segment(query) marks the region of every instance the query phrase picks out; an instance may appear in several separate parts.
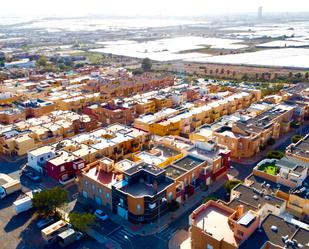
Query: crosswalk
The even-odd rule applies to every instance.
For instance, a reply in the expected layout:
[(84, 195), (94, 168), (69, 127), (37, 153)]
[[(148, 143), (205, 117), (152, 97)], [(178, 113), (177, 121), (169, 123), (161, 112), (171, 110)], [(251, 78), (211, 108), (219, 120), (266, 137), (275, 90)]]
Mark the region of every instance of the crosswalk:
[[(108, 237), (122, 246), (127, 245), (128, 245), (129, 241), (127, 240), (130, 239), (129, 240), (133, 241), (136, 235), (132, 233), (131, 232), (126, 230), (126, 229), (122, 227), (108, 235)], [(128, 239), (126, 239), (125, 237), (129, 238)]]
[(177, 232), (178, 228), (176, 227), (170, 226), (172, 227), (168, 227), (157, 234), (157, 237), (165, 241), (167, 241)]

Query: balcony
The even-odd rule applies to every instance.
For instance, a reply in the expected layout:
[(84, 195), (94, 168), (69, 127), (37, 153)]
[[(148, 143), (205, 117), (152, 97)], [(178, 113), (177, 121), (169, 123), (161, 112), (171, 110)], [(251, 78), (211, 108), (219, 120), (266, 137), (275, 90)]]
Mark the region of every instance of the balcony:
[(74, 183), (75, 182), (75, 178), (74, 177), (66, 180), (59, 180), (59, 183), (63, 185), (66, 185), (70, 183)]

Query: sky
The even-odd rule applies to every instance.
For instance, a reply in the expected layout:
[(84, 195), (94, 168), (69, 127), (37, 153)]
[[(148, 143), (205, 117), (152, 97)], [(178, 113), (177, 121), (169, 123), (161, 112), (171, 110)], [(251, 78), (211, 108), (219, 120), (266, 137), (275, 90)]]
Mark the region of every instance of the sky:
[(264, 12), (286, 12), (309, 11), (309, 0), (1, 0), (0, 16), (16, 16), (20, 17), (25, 16), (52, 16), (56, 15), (61, 16), (78, 16), (90, 14), (130, 15), (142, 15), (187, 16), (214, 14), (223, 13), (250, 12), (257, 12), (258, 6), (263, 6)]

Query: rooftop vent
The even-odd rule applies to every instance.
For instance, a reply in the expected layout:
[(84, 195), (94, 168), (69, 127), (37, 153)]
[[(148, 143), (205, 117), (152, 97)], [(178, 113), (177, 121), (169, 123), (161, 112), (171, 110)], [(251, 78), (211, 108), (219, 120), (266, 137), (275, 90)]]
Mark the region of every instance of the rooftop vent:
[(273, 232), (277, 232), (278, 231), (278, 227), (274, 225), (273, 226), (272, 224), (271, 229)]

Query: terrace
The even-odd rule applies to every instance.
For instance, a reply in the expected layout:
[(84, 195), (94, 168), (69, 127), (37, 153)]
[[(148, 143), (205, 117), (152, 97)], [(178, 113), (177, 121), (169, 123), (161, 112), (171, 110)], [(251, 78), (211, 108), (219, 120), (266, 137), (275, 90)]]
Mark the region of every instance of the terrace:
[(178, 178), (187, 172), (187, 171), (184, 170), (173, 166), (174, 165), (171, 165), (165, 168), (166, 174), (166, 176), (171, 178), (175, 180), (176, 179)]
[(148, 183), (140, 179), (141, 180), (132, 184), (128, 184), (119, 189), (121, 191), (132, 196), (136, 197), (153, 196), (167, 188), (167, 187), (173, 183), (173, 181), (172, 180), (168, 181), (164, 181), (157, 183), (157, 187), (155, 187), (155, 184)]
[(188, 171), (204, 163), (206, 161), (201, 159), (200, 159), (190, 155), (188, 155), (172, 164), (178, 167), (187, 171)]
[(258, 165), (258, 170), (259, 170), (271, 175), (277, 175), (279, 173), (280, 169), (280, 168), (276, 166), (275, 162), (273, 163), (267, 163), (267, 162), (263, 164), (259, 166)]
[(99, 171), (96, 167), (92, 167), (89, 171), (84, 173), (86, 176), (98, 182), (103, 185), (107, 186), (107, 187), (111, 188), (112, 185), (122, 180), (122, 174), (118, 173), (111, 172), (107, 172), (103, 170), (99, 169)]
[(234, 233), (229, 224), (228, 221), (234, 210), (231, 209), (222, 205), (222, 207), (218, 206), (221, 204), (216, 204), (211, 201), (199, 208), (192, 213), (193, 225), (201, 229), (206, 233), (218, 241), (223, 240), (231, 244), (238, 245), (235, 236), (234, 238)]

